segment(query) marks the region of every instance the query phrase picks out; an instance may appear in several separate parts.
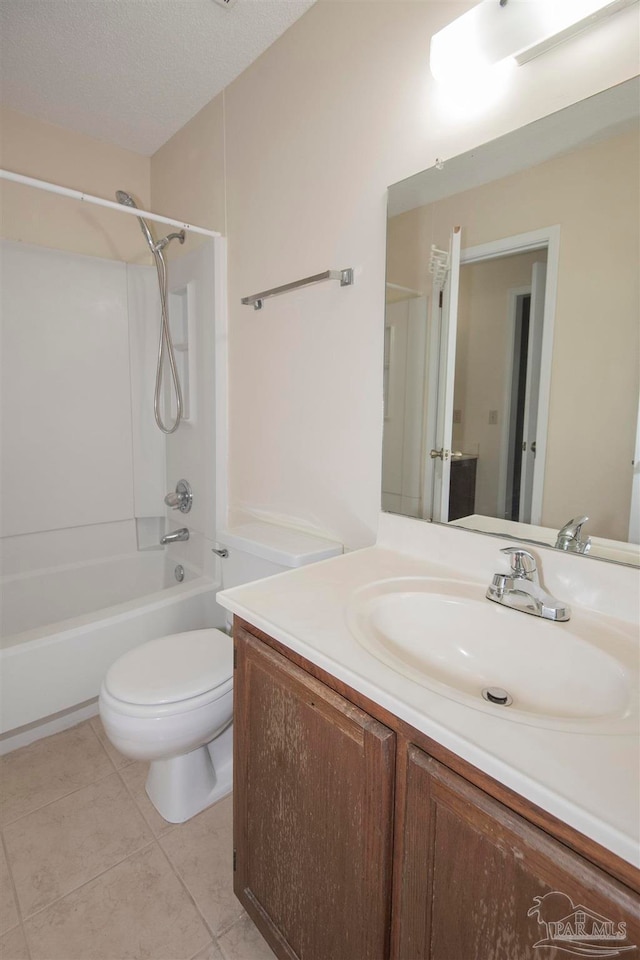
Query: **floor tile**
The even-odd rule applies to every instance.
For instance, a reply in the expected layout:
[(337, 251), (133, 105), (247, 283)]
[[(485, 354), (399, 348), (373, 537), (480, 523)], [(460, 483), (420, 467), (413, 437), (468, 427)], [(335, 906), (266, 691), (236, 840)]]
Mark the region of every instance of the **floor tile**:
[(225, 960), (274, 960), (275, 955), (257, 929), (249, 916), (245, 914), (241, 919), (228, 930), (225, 934), (218, 938), (218, 944)]
[(119, 772), (135, 801), (139, 809), (156, 837), (161, 837), (175, 828), (175, 824), (170, 823), (163, 819), (151, 802), (146, 793), (145, 787), (149, 766), (147, 762), (135, 762), (128, 766), (123, 768)]
[(99, 716), (95, 716), (89, 721), (91, 726), (116, 768), (121, 768), (135, 762), (124, 756), (115, 748), (107, 736)]
[(214, 935), (226, 929), (242, 915), (243, 909), (233, 892), (232, 851), (232, 798), (228, 796), (189, 821), (176, 827), (173, 831), (161, 839), (161, 845), (184, 882)]
[(190, 960), (211, 941), (210, 935), (159, 847), (154, 843), (36, 915), (25, 923), (25, 931), (33, 960), (171, 960)]
[(23, 931), (22, 926), (18, 926), (0, 938), (0, 960), (31, 960)]
[(6, 824), (113, 772), (113, 766), (88, 721), (77, 726), (0, 757), (0, 781), (2, 793), (0, 797), (0, 823)]
[(191, 959), (193, 960), (224, 960), (224, 957), (216, 943), (212, 942), (203, 950), (198, 952), (198, 954)]
[(16, 904), (10, 875), (2, 844), (0, 841), (0, 936), (16, 926), (19, 922), (19, 917)]
[(5, 827), (4, 836), (22, 915), (26, 917), (56, 900), (100, 874), (153, 840), (153, 835), (117, 773), (77, 791), (38, 810)]

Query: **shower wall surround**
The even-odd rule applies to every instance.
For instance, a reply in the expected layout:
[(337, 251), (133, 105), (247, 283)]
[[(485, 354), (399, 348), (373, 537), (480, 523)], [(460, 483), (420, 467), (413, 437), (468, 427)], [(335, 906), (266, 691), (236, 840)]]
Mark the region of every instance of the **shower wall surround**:
[[(149, 264), (136, 225), (121, 215), (3, 180), (0, 189), (2, 212), (3, 345), (2, 462), (4, 494), (1, 535), (3, 570), (7, 574), (129, 552), (136, 549), (135, 503), (148, 513), (149, 504), (141, 501), (138, 459), (140, 428), (132, 419), (141, 404), (131, 402), (129, 355), (135, 354), (136, 342), (129, 343), (129, 319), (146, 298), (153, 305), (153, 273), (141, 267), (137, 279), (126, 263)], [(111, 196), (121, 181), (126, 183), (144, 205), (149, 201), (149, 159), (2, 107), (1, 167), (97, 195)], [(165, 485), (157, 467), (153, 469), (156, 492)]]
[(164, 446), (143, 401), (152, 395), (157, 291), (151, 269), (4, 240), (0, 250), (3, 264), (2, 305), (2, 480), (1, 535), (13, 542), (4, 541), (6, 562), (10, 564), (15, 539), (27, 535), (34, 551), (33, 562), (39, 564), (35, 534), (95, 526), (94, 537), (109, 541), (114, 535), (104, 525), (130, 523), (125, 543), (116, 537), (115, 546), (135, 549), (134, 518), (161, 514), (164, 491)]

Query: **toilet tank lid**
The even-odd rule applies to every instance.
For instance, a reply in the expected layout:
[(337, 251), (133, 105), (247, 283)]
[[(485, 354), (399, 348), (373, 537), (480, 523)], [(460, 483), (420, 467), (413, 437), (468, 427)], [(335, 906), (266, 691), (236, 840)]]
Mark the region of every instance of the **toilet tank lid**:
[(233, 640), (221, 630), (210, 628), (169, 635), (145, 643), (123, 655), (108, 670), (105, 680), (105, 687), (110, 694), (121, 701), (142, 705), (174, 703), (196, 697), (225, 683), (233, 677)]
[(219, 532), (218, 539), (222, 544), (286, 567), (295, 568), (339, 555), (343, 553), (343, 544), (338, 542), (293, 528), (261, 520), (254, 520)]

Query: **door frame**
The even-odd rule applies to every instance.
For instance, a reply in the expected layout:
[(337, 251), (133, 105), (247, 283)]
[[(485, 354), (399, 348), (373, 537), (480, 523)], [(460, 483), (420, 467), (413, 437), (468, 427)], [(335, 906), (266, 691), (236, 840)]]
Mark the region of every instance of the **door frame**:
[(640, 401), (639, 399), (638, 414), (636, 424), (636, 436), (634, 457), (633, 464), (632, 485), (631, 502), (628, 539), (630, 543), (640, 543)]
[(508, 304), (507, 308), (509, 321), (507, 337), (507, 355), (513, 359), (506, 379), (503, 406), (504, 414), (502, 420), (500, 447), (500, 460), (498, 478), (498, 491), (496, 509), (499, 514), (506, 509), (507, 495), (507, 481), (509, 474), (510, 451), (509, 440), (511, 435), (513, 414), (513, 395), (515, 336), (518, 305), (518, 301), (531, 293), (531, 285), (508, 289)]
[(538, 435), (536, 439), (536, 459), (533, 484), (531, 511), (531, 524), (541, 524), (549, 415), (552, 359), (559, 265), (560, 225), (554, 225), (462, 249), (460, 255), (460, 264), (469, 264), (542, 249), (547, 250), (547, 274), (545, 290), (540, 379), (538, 406)]
[[(434, 281), (431, 299), (430, 325), (427, 375), (425, 431), (423, 489), (423, 517), (438, 522), (448, 522), (440, 519), (446, 507), (447, 519), (450, 482), (450, 460), (452, 431), (459, 282), (460, 270), (461, 226), (454, 226), (450, 234), (446, 276), (439, 285)], [(439, 461), (430, 455), (439, 446), (442, 455)]]

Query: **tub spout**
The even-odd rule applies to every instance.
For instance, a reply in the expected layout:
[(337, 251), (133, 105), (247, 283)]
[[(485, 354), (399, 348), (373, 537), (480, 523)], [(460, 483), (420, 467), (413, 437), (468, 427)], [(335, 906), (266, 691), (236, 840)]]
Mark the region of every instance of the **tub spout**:
[(181, 528), (176, 531), (164, 535), (160, 540), (160, 544), (163, 545), (169, 544), (174, 542), (185, 541), (189, 539), (190, 534), (188, 528)]

